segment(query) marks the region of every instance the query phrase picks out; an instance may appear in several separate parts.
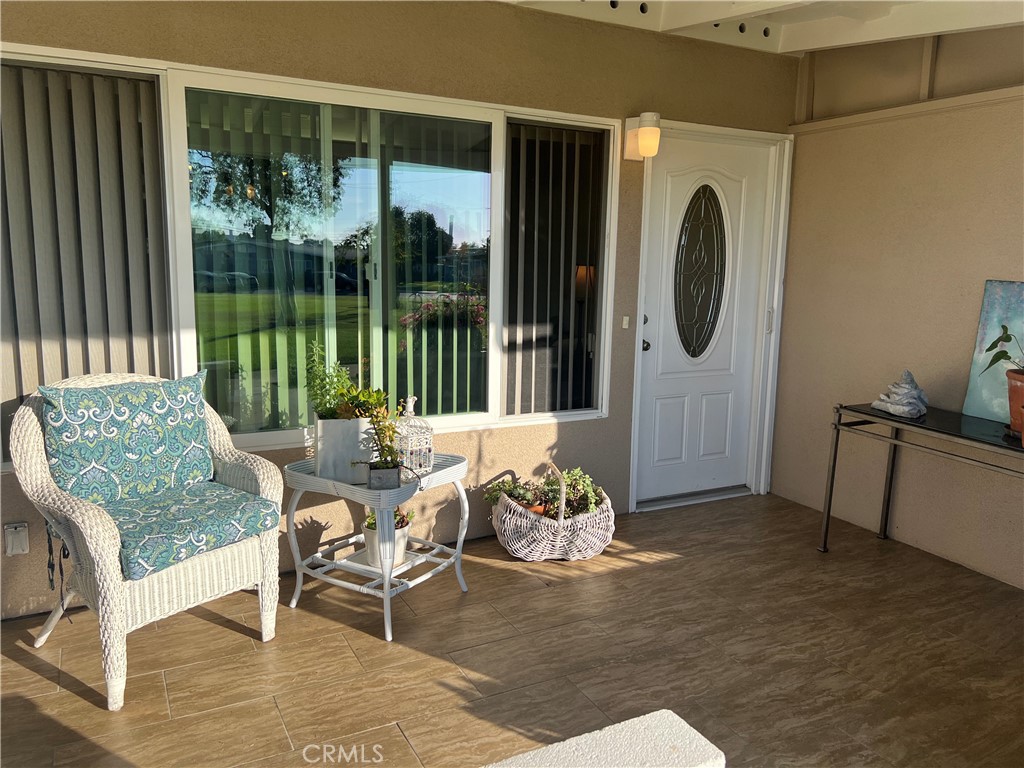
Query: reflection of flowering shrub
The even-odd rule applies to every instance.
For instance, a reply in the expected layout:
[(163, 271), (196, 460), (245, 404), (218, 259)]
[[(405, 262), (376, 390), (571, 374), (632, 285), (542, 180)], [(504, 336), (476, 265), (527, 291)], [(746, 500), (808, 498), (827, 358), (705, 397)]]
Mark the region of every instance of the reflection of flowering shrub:
[[(474, 294), (458, 293), (454, 294), (442, 294), (432, 301), (424, 301), (417, 307), (399, 319), (399, 324), (403, 330), (415, 331), (422, 326), (450, 321), (457, 327), (471, 327), (482, 331), (487, 323), (486, 301), (484, 297)], [(406, 351), (406, 342), (404, 338), (399, 340), (399, 351)]]

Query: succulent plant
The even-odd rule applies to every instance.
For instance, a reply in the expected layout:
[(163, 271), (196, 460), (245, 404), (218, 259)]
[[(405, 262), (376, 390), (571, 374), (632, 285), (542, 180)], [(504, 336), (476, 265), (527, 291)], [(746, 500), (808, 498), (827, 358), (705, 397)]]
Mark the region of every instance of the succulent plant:
[[(545, 516), (557, 519), (560, 499), (560, 486), (558, 478), (553, 472), (547, 471), (540, 481), (505, 478), (492, 482), (485, 490), (484, 499), (493, 506), (497, 504), (503, 494), (522, 506), (546, 506)], [(595, 511), (603, 497), (603, 491), (601, 487), (594, 484), (591, 477), (577, 467), (563, 472), (563, 477), (566, 487), (566, 508), (563, 518)]]

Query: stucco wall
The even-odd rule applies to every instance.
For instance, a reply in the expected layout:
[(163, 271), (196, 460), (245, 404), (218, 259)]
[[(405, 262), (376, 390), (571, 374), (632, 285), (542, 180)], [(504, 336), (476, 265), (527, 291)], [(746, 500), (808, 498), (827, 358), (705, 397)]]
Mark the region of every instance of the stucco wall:
[[(820, 510), (822, 506), (833, 404), (870, 401), (906, 368), (911, 369), (935, 407), (960, 411), (966, 391), (985, 279), (1024, 280), (1024, 104), (1019, 101), (937, 112), (801, 135), (796, 138), (773, 464), (773, 492)], [(891, 524), (895, 538), (1018, 586), (1024, 586), (1024, 489), (1020, 480), (904, 449), (898, 463)], [(885, 446), (873, 440), (842, 435), (833, 514), (872, 529), (877, 528), (884, 474)]]
[[(114, 54), (599, 116), (623, 117), (656, 110), (666, 119), (770, 131), (786, 131), (795, 97), (797, 60), (596, 23), (495, 3), (150, 3), (88, 3), (18, 2), (0, 4), (2, 41)], [(617, 510), (625, 511), (628, 497), (634, 330), (620, 330), (622, 315), (636, 316), (643, 169), (640, 163), (624, 162), (620, 177), (610, 410), (609, 419), (549, 426), (491, 429), (438, 435), (437, 450), (467, 454), (472, 466), (468, 484), (481, 484), (504, 470), (537, 471), (551, 455), (563, 466), (584, 465), (606, 488)], [(2, 477), (2, 518), (34, 522), (31, 554), (3, 559), (3, 617), (42, 610), (50, 600), (45, 588), (45, 542), (38, 516), (27, 506), (10, 474)], [(322, 533), (314, 523), (302, 539), (311, 549), (313, 537), (336, 538), (350, 532), (361, 511), (309, 497), (300, 516), (332, 526)], [(444, 540), (454, 538), (457, 514), (441, 492), (424, 499), (414, 530)], [(487, 535), (490, 523), (478, 493), (471, 493), (473, 516), (469, 535)], [(299, 452), (267, 453), (278, 464), (299, 457)], [(283, 548), (283, 565), (291, 564)]]

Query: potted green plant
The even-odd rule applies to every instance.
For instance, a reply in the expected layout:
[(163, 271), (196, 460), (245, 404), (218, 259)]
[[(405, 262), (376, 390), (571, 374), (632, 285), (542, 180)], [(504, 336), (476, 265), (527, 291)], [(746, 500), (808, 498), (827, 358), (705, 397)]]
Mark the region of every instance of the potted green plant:
[(392, 415), (387, 406), (387, 395), (379, 390), (374, 390), (366, 400), (369, 421), (372, 450), (373, 455), (369, 462), (368, 488), (372, 490), (388, 490), (400, 487), (402, 463), (396, 442), (397, 434), (397, 412)]
[(549, 470), (539, 481), (504, 478), (492, 482), (485, 490), (485, 499), (492, 504), (491, 520), (499, 541), (510, 554), (523, 560), (534, 561), (555, 559), (574, 560), (591, 558), (600, 553), (613, 540), (615, 515), (610, 499), (579, 466), (561, 473), (553, 463), (549, 463)]
[[(1010, 332), (1008, 325), (1001, 325), (1001, 334), (992, 341), (986, 349), (986, 353), (993, 353), (983, 373), (999, 363), (1007, 363), (1011, 366), (1005, 371), (1008, 383), (1008, 394), (1011, 431), (1020, 436), (1024, 445), (1024, 350), (1018, 337)], [(1015, 356), (1003, 346), (1015, 343), (1020, 356)]]
[[(531, 512), (557, 520), (560, 500), (560, 485), (557, 476), (549, 470), (539, 481), (505, 478), (492, 482), (485, 491), (484, 498), (494, 508), (504, 496)], [(602, 488), (594, 484), (592, 478), (577, 467), (562, 473), (566, 488), (566, 506), (563, 519), (595, 511), (604, 497)]]
[(547, 513), (550, 504), (545, 495), (545, 490), (540, 483), (530, 480), (519, 480), (512, 478), (505, 478), (492, 482), (486, 489), (484, 495), (485, 500), (493, 507), (497, 505), (503, 495), (533, 513), (543, 515)]
[[(394, 566), (403, 564), (408, 546), (408, 539), (412, 520), (415, 513), (411, 511), (405, 514), (399, 506), (394, 510), (395, 540)], [(371, 511), (362, 524), (362, 529), (367, 555), (367, 561), (370, 566), (380, 568), (379, 549), (379, 543), (377, 533), (377, 520), (375, 512)]]
[[(562, 473), (566, 491), (566, 509), (563, 518), (569, 518), (595, 511), (600, 503), (604, 495), (603, 489), (595, 484), (590, 476), (583, 472), (581, 468), (577, 467)], [(548, 516), (557, 518), (560, 495), (560, 486), (557, 476), (549, 470), (545, 475), (542, 482), (545, 489), (545, 495), (552, 500)]]
[(323, 346), (316, 340), (309, 348), (307, 372), (307, 391), (316, 416), (317, 445), (315, 470), (317, 475), (352, 484), (365, 484), (374, 489), (396, 488), (401, 465), (396, 445), (397, 425), (387, 406), (389, 396), (383, 390), (358, 387), (351, 379), (347, 369), (338, 362), (327, 366)]
[(328, 365), (323, 345), (317, 340), (310, 345), (307, 356), (307, 393), (316, 417), (315, 424), (316, 434), (315, 475), (351, 484), (366, 484), (368, 479), (368, 464), (373, 455), (369, 431), (371, 427), (367, 409), (363, 407), (361, 390), (352, 383), (348, 370), (338, 362)]

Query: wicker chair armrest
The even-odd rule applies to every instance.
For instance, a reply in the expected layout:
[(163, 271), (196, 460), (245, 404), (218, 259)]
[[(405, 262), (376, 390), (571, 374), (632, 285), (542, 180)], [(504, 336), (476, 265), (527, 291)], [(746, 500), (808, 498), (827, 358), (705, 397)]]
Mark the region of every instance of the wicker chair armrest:
[(117, 527), (110, 515), (100, 506), (76, 497), (60, 489), (48, 475), (27, 480), (19, 470), (18, 476), (26, 496), (47, 519), (55, 521), (59, 534), (66, 539), (78, 577), (95, 584), (97, 598), (100, 604), (111, 607), (125, 605), (125, 582), (120, 559), (121, 540)]
[(281, 507), (283, 495), (283, 478), (280, 469), (270, 461), (254, 454), (241, 451), (235, 448), (226, 427), (220, 417), (207, 405), (207, 424), (211, 450), (214, 460), (215, 471), (214, 478), (217, 482), (248, 492), (273, 501)]
[(61, 489), (52, 479), (47, 461), (41, 424), (42, 398), (37, 395), (30, 396), (16, 414), (12, 424), (10, 445), (15, 472), (25, 495), (48, 520), (53, 520), (62, 530), (61, 535), (70, 534), (72, 540), (68, 542), (80, 570), (94, 573), (101, 589), (123, 590), (123, 575), (120, 562), (120, 536), (114, 521), (104, 509), (97, 505), (74, 496)]
[(54, 486), (43, 499), (33, 498), (32, 502), (49, 516), (59, 521), (66, 530), (59, 533), (71, 532), (71, 550), (77, 554), (77, 566), (84, 574), (93, 573), (100, 593), (109, 590), (122, 591), (125, 579), (122, 571), (120, 554), (121, 546), (120, 534), (114, 521), (102, 507), (75, 497)]

